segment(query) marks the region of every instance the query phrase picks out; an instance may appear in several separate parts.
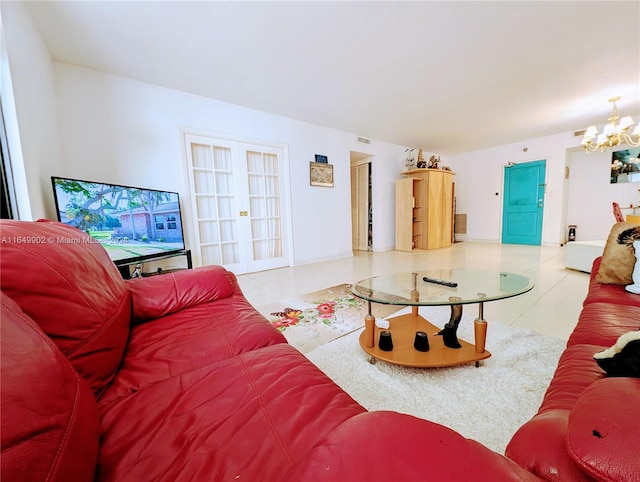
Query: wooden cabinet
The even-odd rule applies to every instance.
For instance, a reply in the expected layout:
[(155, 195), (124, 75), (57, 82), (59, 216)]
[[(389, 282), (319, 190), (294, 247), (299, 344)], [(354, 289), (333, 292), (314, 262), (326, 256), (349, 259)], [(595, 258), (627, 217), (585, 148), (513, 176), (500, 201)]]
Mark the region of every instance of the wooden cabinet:
[(453, 171), (431, 169), (416, 169), (410, 171), (402, 172), (403, 178), (396, 181), (396, 250), (407, 251), (414, 249), (432, 249), (450, 246), (453, 240)]
[(423, 248), (423, 233), (423, 218), (425, 217), (426, 191), (424, 179), (417, 177), (407, 177), (396, 181), (396, 233), (395, 240), (396, 250), (406, 251), (410, 251), (415, 248), (419, 250)]

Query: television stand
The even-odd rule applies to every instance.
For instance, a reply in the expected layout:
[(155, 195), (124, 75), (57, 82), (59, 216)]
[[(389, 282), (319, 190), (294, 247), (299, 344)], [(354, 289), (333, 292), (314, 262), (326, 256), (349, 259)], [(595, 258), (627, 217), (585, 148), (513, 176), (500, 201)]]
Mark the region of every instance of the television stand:
[[(187, 269), (192, 269), (192, 258), (190, 250), (181, 250), (183, 251), (176, 252), (169, 255), (161, 255), (142, 260), (120, 265), (116, 265), (123, 279), (141, 278), (143, 277), (172, 272), (175, 269), (168, 269), (158, 268), (157, 272), (155, 272), (148, 274), (142, 272), (142, 263), (147, 262), (154, 262), (179, 256), (186, 256), (187, 260)], [(135, 264), (135, 269), (132, 274), (130, 267)]]

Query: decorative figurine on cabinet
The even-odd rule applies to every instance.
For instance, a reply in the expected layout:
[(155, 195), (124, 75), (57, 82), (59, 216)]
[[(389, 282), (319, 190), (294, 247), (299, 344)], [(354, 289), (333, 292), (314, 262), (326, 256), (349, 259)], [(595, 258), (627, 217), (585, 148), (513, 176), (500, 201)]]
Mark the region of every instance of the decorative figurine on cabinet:
[(418, 155), (417, 164), (417, 168), (426, 168), (427, 166), (421, 149), (420, 148)]
[(416, 148), (408, 148), (404, 150), (406, 154), (407, 152), (407, 158), (405, 160), (405, 169), (410, 170), (415, 167), (414, 166), (413, 152)]
[(428, 167), (428, 168), (433, 169), (439, 169), (438, 163), (439, 164), (440, 163), (440, 159), (439, 155), (437, 158), (435, 155), (432, 155), (429, 160)]

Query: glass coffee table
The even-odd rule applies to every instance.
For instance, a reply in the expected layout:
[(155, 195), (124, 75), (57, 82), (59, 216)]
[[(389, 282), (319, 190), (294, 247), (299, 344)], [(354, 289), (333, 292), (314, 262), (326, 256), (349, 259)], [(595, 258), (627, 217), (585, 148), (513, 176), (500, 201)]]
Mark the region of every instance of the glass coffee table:
[[(417, 367), (444, 367), (476, 362), (479, 367), (480, 361), (492, 356), (485, 348), (487, 322), (484, 318), (484, 303), (509, 298), (528, 292), (535, 286), (528, 277), (510, 273), (491, 270), (461, 269), (436, 269), (367, 278), (352, 285), (352, 292), (355, 296), (368, 301), (368, 313), (365, 319), (365, 329), (358, 340), (364, 351), (370, 355), (372, 363), (379, 360), (398, 365)], [(378, 328), (371, 313), (371, 302), (413, 307), (411, 313), (388, 318), (389, 329)], [(474, 344), (458, 339), (457, 331), (462, 315), (463, 304), (479, 304), (479, 314), (474, 323)], [(448, 306), (452, 307), (450, 320), (440, 329), (418, 314), (419, 306)], [(383, 350), (379, 345), (381, 332), (391, 332), (392, 350), (388, 346), (389, 335), (384, 333)], [(420, 351), (426, 348), (424, 341), (428, 341), (428, 351)], [(439, 280), (456, 286), (439, 284)], [(434, 281), (424, 281), (425, 277)]]

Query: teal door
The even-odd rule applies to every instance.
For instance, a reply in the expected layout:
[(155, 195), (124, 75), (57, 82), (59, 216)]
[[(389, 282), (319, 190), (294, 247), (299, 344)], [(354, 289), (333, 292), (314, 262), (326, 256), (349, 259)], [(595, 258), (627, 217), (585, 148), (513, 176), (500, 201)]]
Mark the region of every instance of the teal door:
[(541, 245), (546, 165), (546, 160), (535, 161), (507, 166), (505, 170), (503, 209), (502, 230), (502, 243), (511, 244)]

